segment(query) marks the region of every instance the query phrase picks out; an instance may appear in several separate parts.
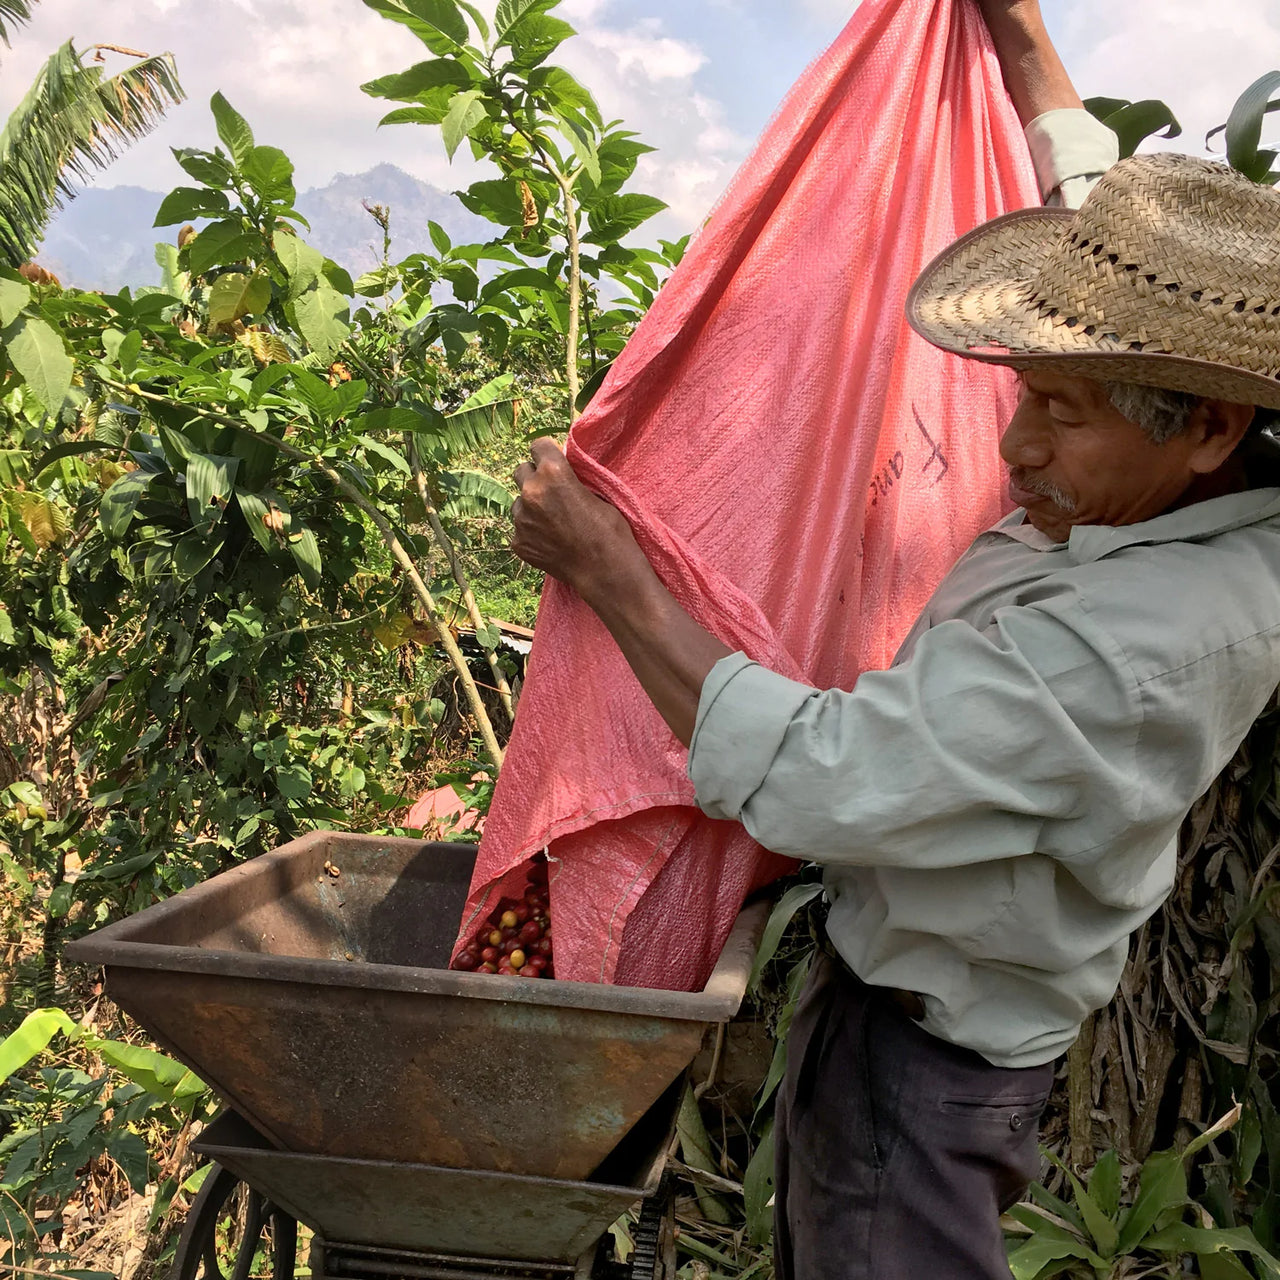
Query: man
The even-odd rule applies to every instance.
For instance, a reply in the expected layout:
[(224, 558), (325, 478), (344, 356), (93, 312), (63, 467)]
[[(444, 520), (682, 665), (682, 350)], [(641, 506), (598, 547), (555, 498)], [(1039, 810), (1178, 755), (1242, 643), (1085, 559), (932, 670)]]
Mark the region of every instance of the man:
[[(1018, 512), (978, 539), (937, 590), (889, 671), (865, 674), (852, 692), (809, 689), (734, 654), (685, 615), (654, 574), (619, 513), (583, 488), (554, 444), (540, 440), (519, 472), (513, 549), (576, 589), (606, 624), (655, 705), (684, 744), (699, 805), (713, 817), (740, 821), (767, 848), (826, 864), (830, 955), (820, 957), (793, 1022), (778, 1111), (777, 1256), (779, 1277), (1008, 1277), (998, 1218), (1037, 1172), (1036, 1130), (1055, 1067), (1085, 1017), (1113, 997), (1131, 933), (1158, 908), (1173, 884), (1178, 826), (1240, 742), (1280, 679), (1280, 463), (1259, 427), (1280, 405), (1280, 196), (1215, 165), (1168, 155), (1123, 161), (1104, 175), (1076, 215), (1056, 208), (1008, 215), (960, 240), (923, 272), (907, 307), (916, 330), (939, 347), (1020, 370), (1022, 399), (1000, 442)], [(1080, 107), (1030, 0), (983, 6), (1048, 190), (1093, 169), (1085, 123), (1057, 130), (1046, 115)]]

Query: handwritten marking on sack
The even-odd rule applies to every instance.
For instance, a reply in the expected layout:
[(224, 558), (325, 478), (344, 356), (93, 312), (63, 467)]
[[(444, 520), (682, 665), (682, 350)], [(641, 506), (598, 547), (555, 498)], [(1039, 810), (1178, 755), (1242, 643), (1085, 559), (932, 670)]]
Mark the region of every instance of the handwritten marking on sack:
[(927, 429), (917, 409), (913, 404), (912, 411), (919, 431), (930, 450), (930, 454), (921, 470), (921, 474), (928, 473), (936, 462), (938, 469), (933, 481), (935, 485), (949, 472), (949, 463), (941, 448), (934, 440)]
[(875, 508), (880, 498), (887, 496), (896, 483), (901, 479), (905, 469), (905, 458), (902, 452), (898, 451), (884, 468), (874, 475), (870, 487), (870, 505)]

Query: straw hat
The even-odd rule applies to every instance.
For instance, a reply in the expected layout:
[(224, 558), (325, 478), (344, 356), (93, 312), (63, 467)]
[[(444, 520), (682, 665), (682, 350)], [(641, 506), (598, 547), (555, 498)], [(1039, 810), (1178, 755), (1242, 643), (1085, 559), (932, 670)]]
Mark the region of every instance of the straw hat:
[(1109, 169), (1077, 212), (1049, 208), (1018, 211), (988, 222), (949, 247), (927, 267), (913, 287), (906, 306), (909, 323), (929, 342), (955, 354), (1024, 370), (1042, 368), (1104, 381), (1133, 382), (1280, 410), (1280, 191), (1254, 183), (1225, 166), (1179, 154), (1132, 156)]

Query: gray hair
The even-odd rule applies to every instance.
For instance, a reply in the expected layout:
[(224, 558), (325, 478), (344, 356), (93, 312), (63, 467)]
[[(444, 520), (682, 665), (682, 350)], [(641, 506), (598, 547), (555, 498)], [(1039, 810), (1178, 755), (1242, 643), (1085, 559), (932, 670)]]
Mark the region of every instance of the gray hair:
[[(1157, 446), (1166, 443), (1187, 428), (1194, 408), (1205, 398), (1194, 394), (1130, 383), (1104, 382), (1103, 386), (1112, 405), (1122, 416), (1145, 430)], [(1259, 407), (1256, 411), (1251, 431), (1272, 430), (1280, 423), (1280, 412)]]

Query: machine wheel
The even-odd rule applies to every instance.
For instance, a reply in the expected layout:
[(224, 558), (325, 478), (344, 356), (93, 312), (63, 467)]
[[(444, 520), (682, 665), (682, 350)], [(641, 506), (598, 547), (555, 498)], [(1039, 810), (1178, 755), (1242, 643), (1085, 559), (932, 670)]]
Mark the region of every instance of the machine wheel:
[[(191, 1206), (179, 1241), (169, 1280), (294, 1280), (298, 1224), (230, 1172), (214, 1164)], [(254, 1269), (255, 1261), (265, 1244), (270, 1270)]]

